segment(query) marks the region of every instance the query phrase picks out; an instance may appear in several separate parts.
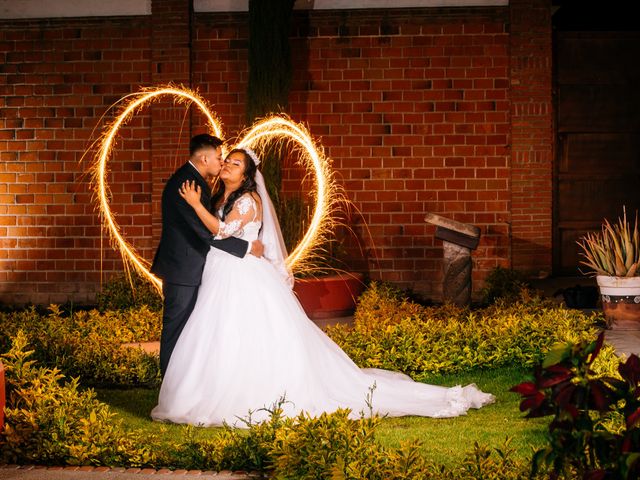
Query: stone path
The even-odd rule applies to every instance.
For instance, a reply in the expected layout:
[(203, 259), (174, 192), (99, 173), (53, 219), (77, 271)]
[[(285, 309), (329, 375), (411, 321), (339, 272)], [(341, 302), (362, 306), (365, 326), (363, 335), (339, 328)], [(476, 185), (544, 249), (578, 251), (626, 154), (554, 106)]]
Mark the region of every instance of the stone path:
[(605, 341), (612, 345), (618, 354), (628, 357), (631, 353), (640, 356), (640, 330), (605, 330)]
[(198, 478), (216, 480), (243, 480), (263, 478), (263, 477), (245, 472), (232, 472), (228, 471), (214, 472), (205, 472), (197, 470), (180, 470), (172, 471), (167, 469), (157, 470), (152, 469), (92, 467), (56, 467), (18, 466), (0, 466), (0, 480), (113, 480), (185, 480), (189, 478)]

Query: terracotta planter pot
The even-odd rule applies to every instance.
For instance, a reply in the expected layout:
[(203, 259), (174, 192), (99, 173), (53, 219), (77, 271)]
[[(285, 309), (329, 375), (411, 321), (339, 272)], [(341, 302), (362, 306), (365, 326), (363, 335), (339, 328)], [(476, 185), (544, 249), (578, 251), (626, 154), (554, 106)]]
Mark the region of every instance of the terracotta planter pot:
[(603, 312), (609, 328), (623, 330), (640, 330), (640, 277), (624, 277), (596, 276), (602, 299)]
[(4, 411), (6, 403), (5, 375), (4, 367), (2, 361), (0, 361), (0, 432), (3, 431), (4, 425)]
[(364, 285), (361, 274), (349, 273), (345, 274), (337, 274), (318, 278), (296, 279), (293, 289), (306, 313), (312, 319), (323, 319), (347, 316), (353, 314), (357, 299), (364, 289)]

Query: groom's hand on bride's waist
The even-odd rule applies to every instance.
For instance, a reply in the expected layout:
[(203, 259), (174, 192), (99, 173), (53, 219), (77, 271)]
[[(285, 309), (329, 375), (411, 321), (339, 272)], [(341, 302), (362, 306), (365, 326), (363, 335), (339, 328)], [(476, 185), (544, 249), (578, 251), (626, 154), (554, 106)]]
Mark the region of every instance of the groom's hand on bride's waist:
[(257, 257), (262, 257), (264, 252), (264, 246), (263, 244), (260, 240), (256, 240), (251, 243), (251, 247), (250, 248), (249, 253)]

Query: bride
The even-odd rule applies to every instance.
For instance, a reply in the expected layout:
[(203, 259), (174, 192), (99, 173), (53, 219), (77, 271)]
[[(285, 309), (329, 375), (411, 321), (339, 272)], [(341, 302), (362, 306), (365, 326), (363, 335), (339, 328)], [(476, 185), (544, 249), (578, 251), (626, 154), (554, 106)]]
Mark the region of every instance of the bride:
[(353, 419), (370, 412), (391, 416), (451, 417), (465, 414), (469, 408), (478, 408), (494, 401), (493, 395), (481, 392), (473, 385), (449, 388), (419, 383), (400, 373), (374, 369), (361, 369), (326, 335), (308, 318), (291, 289), (293, 281), (285, 266), (286, 253), (278, 223), (261, 174), (256, 168), (260, 161), (251, 149), (235, 149), (228, 154), (220, 174), (221, 186), (211, 200), (217, 214), (213, 215), (200, 203), (200, 189), (189, 182), (181, 187), (180, 194), (194, 209), (207, 228), (219, 239), (235, 236), (250, 241), (260, 237), (266, 247), (262, 259), (251, 255), (239, 258), (212, 247), (208, 253), (196, 305), (174, 349), (160, 390), (158, 404), (151, 413), (152, 419), (206, 426), (228, 424), (243, 428), (249, 412), (253, 421), (264, 421), (270, 414), (265, 410), (284, 397), (286, 401), (282, 405), (285, 416), (292, 417), (303, 411), (312, 416), (342, 408), (350, 408)]

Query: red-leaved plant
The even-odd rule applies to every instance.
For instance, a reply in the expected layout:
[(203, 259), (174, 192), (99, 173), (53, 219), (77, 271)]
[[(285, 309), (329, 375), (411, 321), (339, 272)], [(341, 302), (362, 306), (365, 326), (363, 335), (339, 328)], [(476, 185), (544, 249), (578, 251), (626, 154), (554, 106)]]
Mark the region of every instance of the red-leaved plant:
[[(520, 411), (528, 411), (527, 418), (553, 415), (548, 434), (549, 445), (535, 452), (532, 461), (532, 477), (547, 470), (550, 478), (579, 478), (591, 480), (612, 479), (640, 479), (640, 359), (633, 354), (617, 368), (622, 380), (610, 377), (598, 377), (591, 367), (603, 344), (604, 333), (600, 333), (596, 341), (558, 345), (549, 352), (542, 364), (535, 368), (533, 381), (524, 382), (510, 389), (521, 395)], [(602, 422), (612, 411), (624, 415), (625, 425), (619, 432), (612, 432), (606, 429)]]

